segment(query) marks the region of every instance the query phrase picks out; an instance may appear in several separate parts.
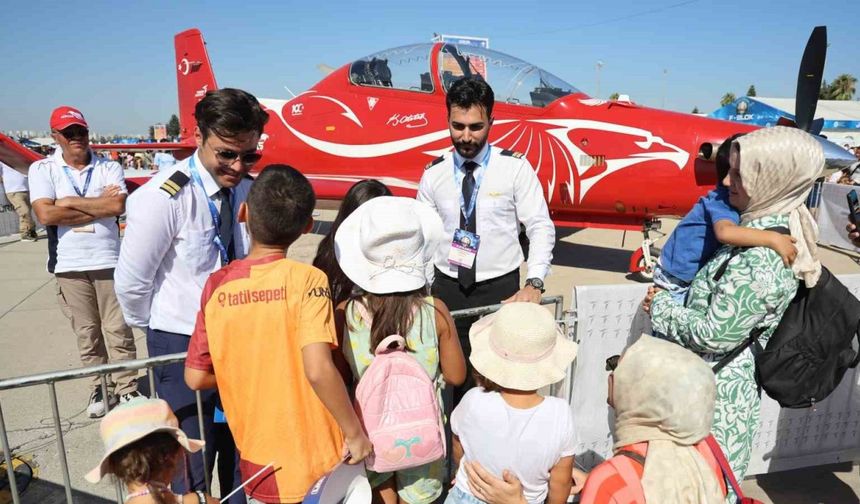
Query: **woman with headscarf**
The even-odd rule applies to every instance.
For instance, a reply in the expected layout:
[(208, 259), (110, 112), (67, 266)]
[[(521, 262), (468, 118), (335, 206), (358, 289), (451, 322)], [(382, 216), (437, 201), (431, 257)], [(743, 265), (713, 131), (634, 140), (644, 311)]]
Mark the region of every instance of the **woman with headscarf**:
[[(774, 127), (758, 130), (737, 139), (732, 146), (727, 184), (730, 188), (730, 202), (741, 214), (741, 225), (759, 229), (781, 227), (789, 229), (798, 249), (797, 259), (788, 269), (778, 254), (765, 246), (742, 249), (733, 256), (731, 247), (722, 247), (697, 274), (692, 284), (685, 306), (677, 304), (666, 291), (650, 291), (643, 308), (650, 310), (653, 328), (700, 356), (712, 366), (748, 339), (752, 331), (760, 331), (759, 342), (764, 345), (775, 329), (797, 290), (800, 279), (812, 288), (820, 277), (821, 267), (817, 257), (817, 226), (804, 203), (815, 180), (823, 171), (824, 155), (819, 143), (807, 133), (793, 128)], [(752, 350), (747, 348), (716, 374), (717, 388), (713, 432), (727, 456), (735, 474), (740, 480), (745, 475), (750, 461), (753, 440), (758, 430), (760, 407), (760, 394), (755, 379), (755, 366)], [(725, 262), (727, 267), (721, 277), (717, 273)]]

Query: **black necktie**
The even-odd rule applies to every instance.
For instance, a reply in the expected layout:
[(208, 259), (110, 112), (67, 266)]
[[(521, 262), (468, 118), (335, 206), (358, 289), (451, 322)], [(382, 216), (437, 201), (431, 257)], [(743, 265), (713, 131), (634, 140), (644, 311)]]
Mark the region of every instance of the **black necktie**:
[(232, 261), (235, 257), (233, 242), (233, 213), (231, 197), (231, 190), (228, 188), (222, 188), (220, 191), (221, 204), (219, 213), (220, 219), (220, 223), (219, 234), (223, 244), (226, 249), (228, 261)]
[[(465, 208), (468, 209), (472, 198), (476, 182), (474, 175), (474, 170), (480, 166), (473, 161), (466, 161), (462, 167), (465, 172), (465, 174), (462, 184), (462, 192)], [(462, 288), (468, 290), (474, 285), (476, 278), (476, 262), (472, 264), (472, 268), (458, 267), (458, 282)], [(476, 233), (476, 224), (477, 202), (476, 200), (473, 209), (467, 220), (464, 215), (462, 209), (460, 215), (460, 228), (472, 233)]]

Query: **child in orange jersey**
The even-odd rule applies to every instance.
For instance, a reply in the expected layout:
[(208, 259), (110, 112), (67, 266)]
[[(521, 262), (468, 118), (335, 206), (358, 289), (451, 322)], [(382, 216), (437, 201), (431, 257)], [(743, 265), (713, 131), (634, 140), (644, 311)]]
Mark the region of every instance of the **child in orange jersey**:
[(272, 468), (264, 471), (245, 487), (249, 503), (299, 503), (312, 484), (341, 460), (345, 442), (353, 464), (365, 459), (372, 448), (351, 405), (345, 385), (331, 358), (336, 341), (330, 290), (325, 274), (312, 266), (284, 258), (287, 248), (302, 234), (310, 230), (315, 197), (309, 181), (295, 169), (281, 164), (265, 167), (251, 187), (247, 200), (238, 210), (238, 221), (246, 223), (251, 239), (251, 251), (245, 259), (234, 261), (211, 276), (204, 289), (197, 321), (189, 348), (184, 377), (191, 389), (218, 388), (228, 423), (240, 453), (242, 477), (245, 481), (272, 463)]

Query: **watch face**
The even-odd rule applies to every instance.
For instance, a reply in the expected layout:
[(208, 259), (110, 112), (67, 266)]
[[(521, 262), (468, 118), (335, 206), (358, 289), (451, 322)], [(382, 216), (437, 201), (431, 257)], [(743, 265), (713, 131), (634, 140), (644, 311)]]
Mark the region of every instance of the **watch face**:
[(533, 287), (539, 289), (543, 289), (544, 285), (542, 280), (535, 278), (534, 279), (530, 279), (526, 282)]

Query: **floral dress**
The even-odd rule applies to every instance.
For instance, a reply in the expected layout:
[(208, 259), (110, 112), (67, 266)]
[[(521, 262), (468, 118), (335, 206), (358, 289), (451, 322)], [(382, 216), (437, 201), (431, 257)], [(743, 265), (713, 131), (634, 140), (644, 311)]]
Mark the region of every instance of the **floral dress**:
[[(724, 275), (715, 283), (713, 276), (730, 255), (732, 248), (726, 245), (698, 272), (691, 285), (686, 306), (675, 303), (668, 292), (663, 291), (654, 296), (651, 309), (652, 324), (655, 330), (701, 356), (713, 365), (733, 349), (745, 342), (754, 328), (764, 329), (759, 340), (763, 346), (774, 331), (796, 292), (799, 284), (791, 269), (784, 266), (781, 257), (769, 247), (756, 247), (743, 250), (730, 261)], [(757, 432), (760, 412), (760, 395), (755, 378), (755, 366), (751, 348), (747, 348), (716, 375), (716, 399), (713, 432), (723, 449), (737, 478), (742, 480), (749, 465), (753, 440)], [(788, 216), (778, 215), (763, 217), (750, 222), (744, 226), (759, 229), (788, 226)]]

